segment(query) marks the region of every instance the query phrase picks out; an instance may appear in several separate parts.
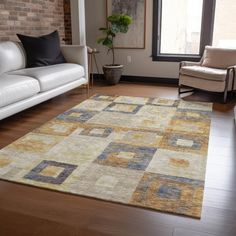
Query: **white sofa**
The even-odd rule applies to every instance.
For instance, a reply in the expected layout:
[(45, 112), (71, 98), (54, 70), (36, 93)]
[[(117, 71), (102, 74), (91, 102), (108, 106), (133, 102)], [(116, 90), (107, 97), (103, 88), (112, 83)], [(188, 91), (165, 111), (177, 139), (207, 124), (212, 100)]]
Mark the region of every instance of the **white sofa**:
[(33, 68), (25, 68), (26, 62), (26, 58), (24, 50), (20, 43), (8, 41), (6, 42), (0, 42), (0, 120), (40, 103), (59, 95), (84, 84), (88, 84), (87, 46), (69, 45), (60, 46), (67, 63), (60, 64), (49, 66)]

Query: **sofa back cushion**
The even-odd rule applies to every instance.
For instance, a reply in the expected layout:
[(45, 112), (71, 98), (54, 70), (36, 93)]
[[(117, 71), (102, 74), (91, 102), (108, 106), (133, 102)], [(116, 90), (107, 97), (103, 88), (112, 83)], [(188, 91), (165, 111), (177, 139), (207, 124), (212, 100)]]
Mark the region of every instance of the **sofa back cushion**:
[(236, 49), (214, 48), (216, 47), (206, 46), (203, 59), (202, 66), (216, 68), (221, 69), (225, 69), (231, 66), (232, 66), (236, 65)]
[(26, 67), (30, 68), (37, 67), (46, 66), (63, 63), (66, 63), (65, 59), (61, 51), (60, 46), (60, 40), (59, 36), (58, 31), (57, 31), (52, 32), (52, 33), (38, 37), (35, 37), (18, 34), (17, 35), (23, 45), (24, 49), (26, 53), (27, 63)]
[(26, 63), (26, 59), (25, 55), (24, 50), (20, 44), (16, 42), (6, 41), (4, 42), (0, 42), (0, 74), (2, 74), (6, 72), (12, 71), (25, 68)]

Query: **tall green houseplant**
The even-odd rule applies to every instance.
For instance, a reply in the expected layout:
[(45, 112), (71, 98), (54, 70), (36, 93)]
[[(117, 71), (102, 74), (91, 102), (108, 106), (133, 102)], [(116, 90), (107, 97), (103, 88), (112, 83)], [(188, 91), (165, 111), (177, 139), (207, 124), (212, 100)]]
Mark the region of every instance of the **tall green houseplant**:
[(99, 38), (97, 41), (97, 43), (101, 44), (107, 47), (108, 48), (108, 52), (112, 51), (112, 65), (115, 65), (115, 59), (114, 40), (115, 38), (118, 33), (127, 33), (129, 29), (129, 25), (132, 23), (132, 19), (130, 16), (122, 14), (115, 14), (108, 17), (107, 18), (107, 27), (105, 28), (99, 28), (99, 29), (104, 35), (104, 37)]
[(127, 33), (129, 29), (129, 25), (132, 23), (132, 19), (130, 16), (123, 14), (114, 14), (108, 17), (107, 18), (107, 27), (99, 28), (99, 30), (103, 33), (103, 37), (99, 38), (97, 41), (98, 44), (101, 44), (108, 48), (108, 53), (111, 52), (112, 54), (112, 64), (103, 66), (103, 69), (105, 77), (110, 84), (115, 84), (119, 82), (123, 69), (123, 65), (119, 65), (115, 64), (115, 55), (114, 40), (117, 34), (120, 33)]

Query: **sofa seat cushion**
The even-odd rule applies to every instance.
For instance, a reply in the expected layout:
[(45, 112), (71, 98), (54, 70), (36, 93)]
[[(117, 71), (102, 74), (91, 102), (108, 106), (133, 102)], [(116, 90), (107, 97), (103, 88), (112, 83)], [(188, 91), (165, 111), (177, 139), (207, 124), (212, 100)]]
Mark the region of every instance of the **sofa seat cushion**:
[(68, 63), (64, 63), (60, 64), (42, 67), (30, 68), (19, 70), (10, 73), (12, 74), (29, 76), (34, 78), (38, 80), (40, 87), (41, 92), (43, 92), (59, 87), (68, 83), (76, 80), (79, 79), (84, 76), (84, 68), (81, 66), (77, 64)]
[(40, 92), (40, 87), (38, 82), (36, 79), (25, 76), (13, 75), (3, 74), (1, 75), (0, 76), (0, 107), (3, 107), (22, 100), (26, 99), (35, 95)]
[(212, 68), (200, 66), (185, 66), (181, 68), (180, 72), (181, 74), (190, 76), (204, 79), (211, 80), (220, 81), (224, 81), (226, 77), (227, 71), (227, 70)]

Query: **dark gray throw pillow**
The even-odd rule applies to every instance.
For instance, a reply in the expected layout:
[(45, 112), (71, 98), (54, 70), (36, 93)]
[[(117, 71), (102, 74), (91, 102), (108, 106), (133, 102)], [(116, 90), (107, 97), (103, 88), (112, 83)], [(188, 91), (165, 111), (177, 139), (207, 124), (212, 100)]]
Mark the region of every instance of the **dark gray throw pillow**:
[(60, 41), (58, 31), (57, 31), (52, 32), (52, 33), (38, 37), (27, 36), (25, 35), (17, 34), (18, 37), (22, 43), (26, 53), (27, 61), (27, 68), (46, 66), (63, 63), (67, 62), (66, 61), (60, 50)]

